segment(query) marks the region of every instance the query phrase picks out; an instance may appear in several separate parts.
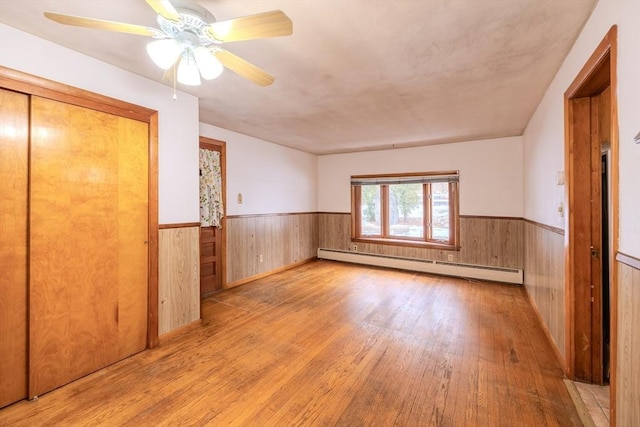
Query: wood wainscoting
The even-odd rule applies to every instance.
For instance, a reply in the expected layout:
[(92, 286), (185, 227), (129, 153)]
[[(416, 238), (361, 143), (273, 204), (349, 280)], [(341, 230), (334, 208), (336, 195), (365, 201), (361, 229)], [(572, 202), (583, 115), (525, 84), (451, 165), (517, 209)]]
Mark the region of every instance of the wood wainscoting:
[[(358, 252), (413, 258), (455, 262), (476, 265), (507, 268), (524, 269), (524, 256), (523, 252), (524, 240), (523, 220), (519, 218), (478, 216), (460, 216), (460, 251), (376, 244), (357, 242)], [(324, 212), (318, 214), (319, 232), (319, 247), (328, 249), (351, 250), (350, 227), (351, 221), (349, 213), (328, 213)], [(449, 259), (450, 254), (454, 259)]]
[(618, 287), (618, 348), (617, 373), (616, 408), (617, 412), (616, 416), (617, 426), (632, 426), (640, 422), (640, 291), (640, 259), (618, 253), (616, 259), (619, 280)]
[(163, 335), (200, 320), (200, 274), (199, 243), (200, 223), (187, 223), (185, 224), (164, 224), (159, 227), (159, 334)]
[(284, 214), (239, 215), (226, 217), (227, 235), (227, 277), (224, 287), (228, 288), (236, 286), (280, 270), (291, 267), (315, 258), (318, 246), (318, 213), (290, 213)]
[(536, 310), (558, 356), (564, 364), (565, 358), (565, 324), (566, 318), (564, 297), (565, 293), (564, 278), (564, 230), (525, 220), (524, 225), (524, 253), (525, 257), (524, 268), (524, 284), (535, 311)]

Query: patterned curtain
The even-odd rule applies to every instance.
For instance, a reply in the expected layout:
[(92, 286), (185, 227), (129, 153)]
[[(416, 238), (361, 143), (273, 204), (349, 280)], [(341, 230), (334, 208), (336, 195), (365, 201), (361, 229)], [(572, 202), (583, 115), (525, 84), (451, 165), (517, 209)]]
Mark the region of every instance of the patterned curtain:
[(222, 197), (222, 185), (220, 161), (220, 153), (216, 151), (204, 149), (200, 148), (199, 153), (200, 179), (200, 219), (202, 227), (214, 226), (221, 229), (224, 212)]

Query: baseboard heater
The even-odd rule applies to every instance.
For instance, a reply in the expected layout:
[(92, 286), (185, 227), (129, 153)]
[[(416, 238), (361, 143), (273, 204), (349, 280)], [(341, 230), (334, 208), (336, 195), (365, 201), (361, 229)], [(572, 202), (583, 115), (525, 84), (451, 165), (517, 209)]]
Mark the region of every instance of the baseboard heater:
[(317, 252), (317, 257), (323, 259), (392, 268), (451, 276), (518, 284), (523, 284), (523, 271), (519, 269), (514, 269), (495, 267), (474, 265), (440, 261), (400, 257), (331, 249), (319, 248)]

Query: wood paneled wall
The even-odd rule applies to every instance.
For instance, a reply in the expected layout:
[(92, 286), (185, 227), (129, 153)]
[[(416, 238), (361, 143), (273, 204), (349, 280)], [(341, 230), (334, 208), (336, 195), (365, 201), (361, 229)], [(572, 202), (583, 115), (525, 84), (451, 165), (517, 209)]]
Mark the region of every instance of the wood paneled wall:
[(528, 221), (524, 221), (524, 253), (525, 257), (524, 266), (524, 284), (535, 308), (538, 312), (549, 335), (556, 347), (557, 352), (565, 362), (565, 305), (564, 266), (564, 236), (562, 230), (542, 226)]
[(618, 274), (618, 330), (616, 379), (617, 384), (616, 399), (617, 425), (622, 426), (638, 425), (640, 421), (640, 268), (621, 262), (617, 262)]
[[(453, 255), (453, 262), (464, 263), (468, 264), (520, 269), (524, 268), (524, 257), (523, 250), (524, 240), (523, 221), (517, 218), (479, 217), (461, 216), (460, 221), (460, 251), (454, 251), (374, 244), (357, 242), (358, 252), (380, 254), (413, 258), (447, 261), (449, 255)], [(319, 213), (319, 247), (343, 250), (350, 250), (353, 246), (350, 240), (350, 214), (340, 213)]]
[(159, 334), (161, 335), (187, 325), (200, 319), (199, 270), (199, 226), (171, 228), (162, 227), (159, 232)]
[[(226, 288), (245, 282), (248, 278), (257, 277), (266, 273), (279, 270), (313, 258), (317, 255), (318, 241), (318, 217), (316, 213), (253, 215), (227, 217), (227, 279), (225, 283)], [(260, 258), (262, 254), (262, 263)]]

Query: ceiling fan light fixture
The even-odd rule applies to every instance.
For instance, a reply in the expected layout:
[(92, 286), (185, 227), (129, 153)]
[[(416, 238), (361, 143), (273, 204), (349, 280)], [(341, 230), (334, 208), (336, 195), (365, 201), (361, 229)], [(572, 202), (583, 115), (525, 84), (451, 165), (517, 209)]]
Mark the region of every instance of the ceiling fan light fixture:
[(200, 75), (193, 53), (189, 50), (185, 50), (182, 55), (182, 60), (179, 62), (177, 72), (177, 79), (179, 83), (186, 85), (193, 86), (197, 86), (201, 84)]
[(195, 60), (201, 75), (203, 79), (208, 80), (214, 79), (221, 75), (224, 67), (216, 57), (211, 49), (202, 46), (195, 48), (194, 52)]
[(201, 78), (209, 80), (218, 77), (225, 68), (261, 86), (270, 86), (274, 81), (274, 77), (258, 67), (220, 47), (222, 43), (286, 36), (293, 34), (293, 25), (290, 18), (279, 9), (218, 22), (209, 11), (192, 0), (146, 0), (147, 4), (155, 11), (159, 29), (138, 25), (85, 17), (45, 12), (45, 17), (60, 24), (152, 37), (156, 40), (147, 44), (147, 53), (154, 63), (160, 68), (166, 71), (165, 76), (173, 78), (175, 88), (176, 80), (185, 85), (201, 85)]
[(147, 53), (154, 63), (163, 70), (167, 70), (173, 66), (182, 52), (182, 48), (176, 40), (172, 39), (163, 39), (161, 40), (157, 40), (152, 42), (147, 45)]

